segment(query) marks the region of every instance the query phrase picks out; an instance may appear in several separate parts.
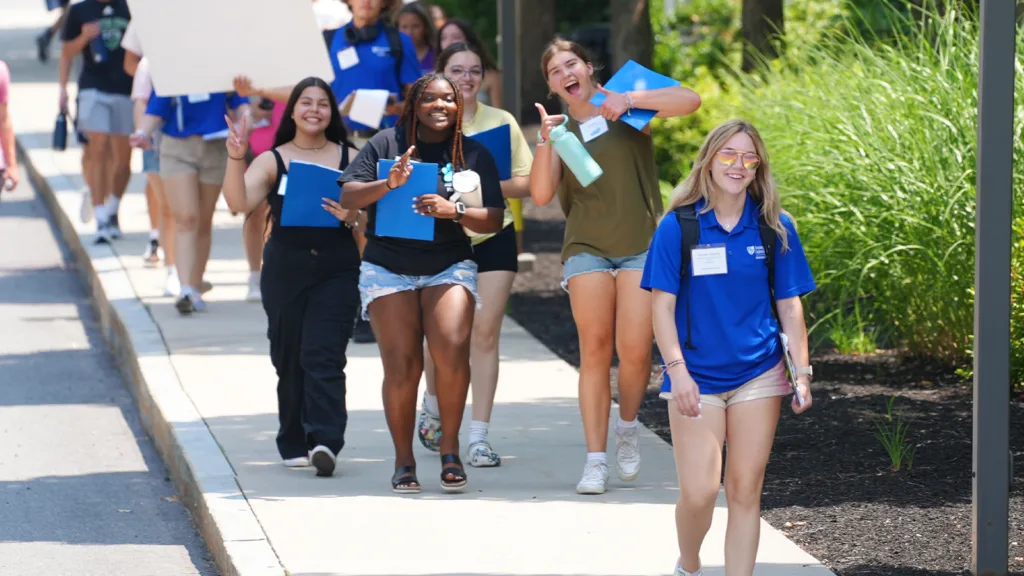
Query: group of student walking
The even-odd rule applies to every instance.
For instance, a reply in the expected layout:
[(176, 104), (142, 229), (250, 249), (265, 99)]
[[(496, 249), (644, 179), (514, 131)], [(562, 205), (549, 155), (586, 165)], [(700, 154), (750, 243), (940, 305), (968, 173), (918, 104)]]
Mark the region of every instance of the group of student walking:
[[(754, 127), (740, 119), (724, 123), (709, 132), (686, 179), (662, 206), (650, 125), (639, 131), (620, 119), (635, 109), (654, 110), (660, 118), (688, 115), (700, 108), (700, 96), (684, 87), (614, 93), (597, 85), (594, 63), (580, 45), (556, 37), (544, 51), (539, 67), (566, 113), (550, 114), (541, 105), (535, 157), (513, 115), (481, 101), (485, 92), (494, 104), (493, 61), (468, 27), (441, 27), (458, 41), (432, 45), (435, 24), (418, 2), (399, 9), (395, 20), (405, 33), (388, 24), (388, 0), (349, 0), (353, 21), (324, 35), (336, 74), (333, 83), (310, 77), (292, 87), (263, 88), (239, 77), (235, 93), (166, 98), (151, 96), (132, 143), (149, 149), (160, 131), (160, 171), (174, 218), (182, 312), (200, 309), (202, 269), (194, 254), (209, 248), (195, 239), (221, 188), (232, 211), (249, 214), (267, 205), (269, 232), (263, 249), (260, 288), (267, 319), (271, 359), (278, 375), (279, 453), (286, 467), (314, 467), (318, 476), (332, 476), (345, 443), (346, 348), (359, 321), (368, 322), (379, 348), (384, 371), (383, 404), (396, 455), (390, 485), (395, 493), (414, 494), (423, 490), (413, 449), (414, 437), (441, 457), (440, 489), (463, 492), (469, 481), (462, 454), (472, 467), (497, 467), (503, 461), (487, 437), (498, 376), (498, 336), (518, 263), (512, 200), (527, 198), (542, 206), (557, 198), (567, 219), (561, 259), (580, 346), (579, 399), (587, 451), (577, 494), (604, 494), (610, 474), (607, 450), (613, 356), (619, 359), (615, 468), (622, 481), (636, 480), (641, 468), (638, 413), (651, 373), (652, 340), (657, 342), (664, 364), (663, 398), (667, 400), (680, 492), (676, 515), (679, 550), (677, 575), (701, 574), (699, 548), (709, 528), (722, 473), (722, 446), (729, 442), (724, 481), (729, 507), (726, 553), (728, 574), (752, 574), (759, 536), (761, 487), (783, 398), (791, 395), (795, 413), (811, 407), (807, 337), (800, 297), (816, 288), (792, 219), (783, 211), (763, 141)], [(323, 190), (323, 207), (341, 221), (337, 228), (295, 227), (280, 223), (289, 167), (294, 160), (342, 170), (338, 189)], [(415, 161), (438, 165), (437, 189), (418, 197), (410, 209), (434, 219), (433, 240), (412, 240), (377, 234), (379, 200), (408, 181)], [(550, 135), (560, 125), (578, 138), (604, 174), (586, 187), (560, 159)], [(353, 91), (386, 88), (395, 95), (380, 130), (343, 118)], [(511, 128), (512, 177), (501, 181), (494, 157), (470, 135), (502, 125)], [(253, 119), (247, 110), (250, 96), (273, 103), (275, 130), (271, 146), (253, 155)], [(459, 434), (470, 388), (473, 396), (468, 448), (461, 450)], [(786, 336), (796, 367), (796, 393), (787, 376), (780, 333)], [(417, 422), (418, 386), (425, 373), (427, 388)], [(397, 160), (383, 178), (378, 177), (378, 161)], [(227, 125), (227, 140), (202, 139)], [(191, 188), (168, 185), (188, 173)], [(599, 107), (589, 101), (600, 90), (606, 98)], [(186, 202), (194, 220), (180, 218)]]

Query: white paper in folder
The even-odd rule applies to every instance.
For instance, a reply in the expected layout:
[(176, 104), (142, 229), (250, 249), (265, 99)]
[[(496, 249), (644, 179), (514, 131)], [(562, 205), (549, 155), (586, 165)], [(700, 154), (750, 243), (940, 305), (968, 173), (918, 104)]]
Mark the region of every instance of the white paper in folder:
[(385, 112), (389, 97), (389, 92), (386, 90), (361, 90), (355, 91), (351, 108), (349, 112), (349, 117), (355, 121), (375, 129), (379, 127)]
[(128, 0), (132, 18), (144, 43), (156, 94), (160, 96), (181, 96), (190, 94), (226, 92), (233, 90), (233, 79), (238, 75), (248, 76), (257, 88), (292, 86), (308, 76), (317, 76), (330, 83), (334, 78), (333, 70), (311, 2), (290, 0)]

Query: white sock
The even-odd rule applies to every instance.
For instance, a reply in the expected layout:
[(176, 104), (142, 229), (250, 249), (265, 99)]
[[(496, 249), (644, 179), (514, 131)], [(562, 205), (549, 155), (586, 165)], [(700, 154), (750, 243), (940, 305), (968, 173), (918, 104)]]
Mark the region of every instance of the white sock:
[(618, 421), (616, 425), (616, 430), (619, 435), (621, 435), (626, 432), (637, 429), (639, 424), (637, 419), (630, 421), (624, 421), (619, 415)]
[(489, 423), (487, 422), (472, 420), (469, 429), (469, 443), (470, 445), (481, 442), (485, 442), (487, 440)]
[(109, 213), (108, 209), (106, 205), (101, 204), (101, 205), (94, 206), (94, 215), (96, 220), (98, 224), (106, 224), (109, 219)]
[(149, 238), (151, 241), (154, 240), (159, 240), (159, 230), (155, 229), (153, 229), (149, 234)]
[(261, 271), (250, 271), (250, 282), (254, 282), (259, 283), (261, 276)]
[(426, 391), (423, 402), (423, 409), (432, 415), (437, 416), (439, 415), (439, 409), (438, 405), (437, 396), (429, 394), (430, 393)]
[(587, 464), (607, 464), (607, 452), (587, 452)]
[(110, 215), (117, 214), (119, 206), (120, 199), (113, 194), (111, 194), (107, 199), (105, 204), (109, 211)]
[(702, 568), (697, 570), (696, 572), (689, 572), (683, 569), (677, 564), (677, 571), (676, 569), (677, 574), (681, 574), (684, 576), (702, 576), (703, 572), (702, 573)]
[(168, 267), (167, 265), (168, 276), (174, 275), (175, 276), (177, 275), (176, 266), (174, 265), (169, 265)]

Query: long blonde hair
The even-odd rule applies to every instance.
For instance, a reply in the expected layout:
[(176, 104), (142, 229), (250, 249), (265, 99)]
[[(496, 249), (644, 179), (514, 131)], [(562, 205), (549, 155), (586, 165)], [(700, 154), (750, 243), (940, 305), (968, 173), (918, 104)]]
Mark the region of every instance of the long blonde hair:
[(714, 209), (714, 185), (711, 174), (711, 164), (715, 155), (726, 143), (730, 138), (739, 133), (746, 133), (753, 141), (755, 150), (761, 161), (748, 188), (750, 195), (759, 205), (766, 222), (780, 236), (783, 251), (788, 250), (788, 234), (780, 219), (783, 213), (792, 220), (791, 216), (782, 209), (780, 197), (775, 183), (772, 177), (766, 148), (760, 135), (753, 125), (743, 120), (733, 119), (718, 126), (709, 133), (698, 152), (691, 172), (684, 181), (673, 190), (663, 217), (669, 215), (676, 207), (693, 204), (702, 198), (706, 204), (700, 213), (706, 213)]

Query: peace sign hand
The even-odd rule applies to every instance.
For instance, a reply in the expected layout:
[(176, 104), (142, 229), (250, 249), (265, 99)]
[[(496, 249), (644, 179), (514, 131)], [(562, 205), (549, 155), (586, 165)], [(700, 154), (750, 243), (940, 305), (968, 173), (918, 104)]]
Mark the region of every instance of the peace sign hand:
[(552, 129), (566, 121), (566, 116), (563, 114), (549, 116), (546, 111), (543, 105), (536, 103), (535, 104), (540, 114), (541, 125), (540, 132), (541, 138), (545, 141), (550, 140), (550, 134)]
[(620, 93), (609, 91), (599, 84), (597, 88), (599, 92), (605, 95), (605, 99), (599, 108), (598, 113), (607, 120), (613, 122), (618, 120), (620, 116), (629, 111), (629, 103), (625, 95)]
[(408, 165), (411, 155), (415, 149), (414, 145), (408, 149), (394, 165), (390, 169), (387, 177), (386, 184), (389, 189), (393, 189), (405, 185), (412, 172), (412, 166)]
[(229, 155), (236, 158), (240, 158), (244, 157), (248, 149), (249, 126), (247, 116), (243, 114), (241, 119), (240, 124), (236, 126), (228, 115), (224, 115), (229, 129), (229, 134), (226, 140), (226, 146)]

